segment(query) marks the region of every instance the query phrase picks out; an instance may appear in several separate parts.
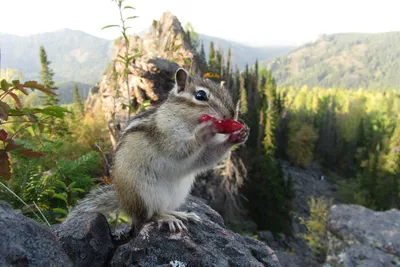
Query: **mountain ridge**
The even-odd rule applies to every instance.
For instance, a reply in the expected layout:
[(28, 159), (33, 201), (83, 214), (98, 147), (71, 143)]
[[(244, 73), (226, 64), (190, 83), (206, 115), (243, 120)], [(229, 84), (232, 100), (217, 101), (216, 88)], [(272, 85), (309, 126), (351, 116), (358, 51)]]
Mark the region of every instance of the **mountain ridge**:
[[(65, 28), (57, 29), (59, 30), (43, 32), (25, 36), (15, 35), (7, 33), (0, 33), (1, 65), (2, 68), (11, 68), (19, 70), (23, 75), (25, 79), (38, 79), (40, 70), (39, 51), (39, 46), (43, 44), (56, 76), (54, 78), (57, 83), (64, 83), (73, 81), (88, 84), (95, 84), (100, 78), (112, 56), (112, 47), (115, 41), (98, 37), (80, 30)], [(283, 47), (280, 51), (280, 47), (254, 47), (217, 37), (200, 34), (198, 35), (204, 42), (206, 55), (208, 55), (209, 45), (209, 41), (214, 41), (215, 45), (222, 48), (226, 54), (230, 46), (232, 49), (232, 57), (233, 66), (238, 65), (240, 69), (243, 69), (246, 63), (253, 64), (256, 59), (260, 60), (266, 60), (283, 52), (287, 52), (289, 48)]]
[(282, 86), (295, 86), (299, 87), (305, 85), (310, 87), (314, 86), (327, 87), (339, 87), (353, 89), (363, 88), (366, 89), (400, 89), (400, 78), (397, 76), (400, 71), (400, 31), (390, 31), (392, 32), (374, 33), (340, 33), (320, 36), (316, 41), (307, 43), (293, 50), (287, 54), (279, 56), (261, 64), (271, 70), (278, 84)]

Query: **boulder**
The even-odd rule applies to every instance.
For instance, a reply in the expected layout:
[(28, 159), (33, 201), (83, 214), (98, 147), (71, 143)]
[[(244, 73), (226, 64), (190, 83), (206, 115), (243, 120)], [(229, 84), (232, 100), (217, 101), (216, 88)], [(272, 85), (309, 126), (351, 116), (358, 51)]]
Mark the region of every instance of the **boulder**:
[(76, 267), (81, 266), (105, 266), (111, 258), (116, 248), (111, 234), (111, 230), (106, 219), (103, 215), (99, 214), (88, 213), (62, 223), (53, 227), (52, 231), (57, 236), (61, 243), (63, 248)]
[(329, 242), (328, 245), (328, 253), (327, 262), (336, 264), (339, 266), (392, 266), (400, 265), (400, 211), (395, 209), (382, 212), (373, 211), (361, 206), (355, 205), (334, 205), (330, 210), (327, 220)]
[(11, 206), (3, 202), (0, 202), (0, 266), (27, 266), (31, 267), (54, 266), (73, 266), (67, 255), (64, 251), (61, 245), (48, 227), (41, 225), (35, 221), (19, 214), (14, 211)]

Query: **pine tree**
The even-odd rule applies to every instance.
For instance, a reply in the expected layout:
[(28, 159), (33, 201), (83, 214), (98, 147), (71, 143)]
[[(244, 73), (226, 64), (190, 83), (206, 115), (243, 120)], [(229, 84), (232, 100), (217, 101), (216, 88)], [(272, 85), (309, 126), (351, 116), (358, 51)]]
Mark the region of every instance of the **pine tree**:
[(276, 84), (274, 79), (270, 71), (267, 71), (266, 84), (264, 91), (266, 96), (267, 103), (266, 114), (266, 120), (264, 138), (264, 142), (263, 142), (266, 155), (269, 156), (275, 156), (275, 132), (277, 124), (276, 88)]
[(247, 96), (246, 88), (244, 86), (244, 77), (242, 76), (240, 76), (240, 83), (239, 87), (240, 93), (240, 99), (241, 103), (240, 106), (240, 112), (242, 115), (246, 115), (248, 111), (248, 107)]
[(213, 73), (215, 73), (215, 59), (216, 55), (215, 54), (215, 50), (213, 41), (210, 41), (209, 47), (208, 64), (208, 70)]
[(83, 115), (84, 109), (83, 101), (79, 93), (79, 90), (77, 85), (75, 82), (74, 87), (74, 104), (78, 111)]
[(400, 116), (399, 116), (396, 127), (391, 138), (390, 145), (390, 151), (387, 157), (386, 164), (386, 169), (393, 174), (400, 174)]
[(200, 58), (201, 64), (203, 67), (204, 68), (203, 71), (205, 74), (208, 70), (208, 66), (207, 63), (206, 56), (204, 48), (204, 44), (202, 41), (201, 45), (200, 54)]
[(232, 84), (232, 66), (231, 59), (232, 61), (231, 49), (229, 48), (227, 55), (227, 60), (225, 74), (225, 79), (227, 84), (226, 85), (227, 88), (230, 88)]
[[(43, 46), (40, 46), (40, 57), (41, 67), (40, 78), (42, 83), (46, 88), (54, 90), (57, 90), (57, 86), (56, 88), (53, 79), (54, 73), (50, 66), (49, 66), (51, 62), (49, 61), (48, 60), (46, 52)], [(46, 106), (52, 106), (57, 105), (59, 101), (58, 100), (55, 95), (45, 95), (43, 105)]]

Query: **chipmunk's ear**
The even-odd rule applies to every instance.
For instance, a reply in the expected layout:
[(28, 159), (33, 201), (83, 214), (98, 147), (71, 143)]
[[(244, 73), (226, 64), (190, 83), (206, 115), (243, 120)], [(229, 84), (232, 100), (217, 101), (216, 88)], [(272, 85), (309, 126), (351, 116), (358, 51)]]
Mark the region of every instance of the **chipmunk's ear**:
[(175, 76), (176, 82), (177, 92), (179, 93), (183, 91), (187, 85), (187, 82), (188, 84), (190, 78), (188, 73), (185, 69), (181, 68), (179, 68), (176, 72)]

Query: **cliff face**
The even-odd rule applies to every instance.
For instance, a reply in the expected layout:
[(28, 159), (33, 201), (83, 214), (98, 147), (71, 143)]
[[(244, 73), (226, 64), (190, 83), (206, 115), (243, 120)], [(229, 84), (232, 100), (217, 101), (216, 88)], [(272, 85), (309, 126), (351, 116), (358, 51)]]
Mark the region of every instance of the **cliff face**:
[[(128, 83), (129, 91), (131, 98), (131, 104), (134, 108), (143, 103), (147, 100), (151, 103), (156, 103), (166, 98), (167, 94), (174, 84), (174, 74), (178, 67), (184, 67), (194, 73), (200, 73), (200, 67), (197, 53), (192, 49), (187, 36), (178, 19), (170, 13), (166, 11), (159, 21), (154, 21), (150, 31), (141, 37), (134, 35), (128, 36), (130, 45), (130, 49), (129, 53), (137, 56), (129, 65)], [(126, 120), (127, 112), (125, 104), (128, 104), (128, 94), (127, 85), (124, 79), (124, 64), (115, 60), (120, 55), (124, 55), (125, 51), (125, 40), (122, 38), (116, 40), (114, 50), (113, 62), (109, 64), (101, 80), (90, 92), (86, 102), (86, 108), (90, 110), (99, 108), (103, 110), (108, 118), (115, 112), (116, 118), (123, 122)]]

